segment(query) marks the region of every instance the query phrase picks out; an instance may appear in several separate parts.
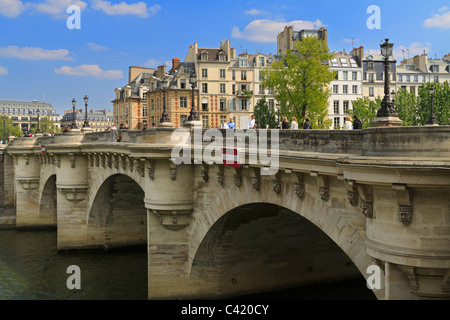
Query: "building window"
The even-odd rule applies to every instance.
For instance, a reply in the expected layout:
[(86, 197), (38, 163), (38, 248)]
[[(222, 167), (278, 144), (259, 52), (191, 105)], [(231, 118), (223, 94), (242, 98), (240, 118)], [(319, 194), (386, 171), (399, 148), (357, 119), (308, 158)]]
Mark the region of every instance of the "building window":
[(226, 112), (226, 99), (224, 98), (220, 98), (220, 111), (224, 112), (225, 110)]
[(369, 82), (374, 82), (374, 75), (375, 74), (371, 73), (369, 75)]
[(437, 83), (439, 82), (439, 76), (434, 76), (434, 82)]
[(339, 101), (335, 100), (333, 103), (334, 110), (334, 114), (338, 114), (340, 113), (339, 110), (340, 112), (339, 108), (340, 110), (339, 105)]
[(357, 80), (357, 72), (352, 72), (352, 80)]
[(220, 118), (220, 123), (221, 125), (224, 121), (229, 122), (227, 120), (227, 116), (225, 115), (221, 115)]
[(439, 66), (438, 65), (434, 65), (432, 66), (431, 67), (431, 71), (434, 72), (439, 72)]
[(208, 100), (207, 98), (203, 98), (202, 101), (202, 111), (208, 111)]
[(343, 93), (346, 94), (348, 93), (348, 85), (343, 85)]
[(241, 80), (247, 80), (247, 72), (245, 71), (241, 71)]
[(226, 89), (224, 88), (226, 88), (224, 83), (221, 83), (220, 86), (220, 93), (222, 93), (222, 94), (226, 92)]
[(368, 68), (369, 70), (373, 70), (374, 69), (374, 65), (373, 62), (369, 62), (368, 64)]
[(406, 77), (406, 81), (409, 82), (411, 81), (411, 79), (409, 75), (407, 76)]
[(207, 69), (202, 69), (202, 78), (207, 78), (208, 76)]
[(349, 72), (345, 71), (343, 73), (343, 80), (348, 80), (348, 73)]
[(268, 93), (269, 95), (273, 95), (274, 93), (273, 88), (270, 88), (269, 86)]
[(426, 81), (426, 76), (423, 76), (422, 81), (424, 84)]
[(204, 128), (209, 128), (209, 117), (207, 116), (202, 116), (202, 124)]
[(336, 93), (337, 95), (338, 91), (338, 85), (333, 85), (333, 93)]
[(257, 73), (259, 74), (259, 79), (258, 77), (259, 81), (263, 81), (263, 73), (261, 72)]
[(235, 84), (232, 84), (232, 94), (234, 95), (236, 92), (235, 88)]
[(232, 111), (236, 110), (236, 99), (232, 98), (229, 101), (229, 110)]
[(207, 83), (202, 83), (202, 93), (208, 93), (208, 87)]
[(259, 94), (262, 94), (263, 96), (264, 92), (264, 88), (261, 84), (259, 87)]
[(208, 59), (208, 55), (206, 53), (202, 53), (201, 55), (201, 59), (202, 61), (206, 61)]
[(418, 82), (418, 76), (414, 76), (414, 82)]
[(186, 89), (186, 79), (181, 79), (180, 82), (180, 88), (182, 89)]
[(154, 110), (155, 108), (154, 99), (151, 99), (151, 110)]
[(339, 129), (340, 127), (340, 118), (338, 117), (334, 117), (334, 127), (335, 129)]
[(353, 85), (352, 88), (352, 92), (353, 94), (357, 94), (358, 92), (358, 86), (357, 85)]
[(259, 66), (265, 66), (265, 64), (264, 57), (259, 57)]
[(142, 111), (142, 113), (143, 117), (147, 117), (147, 104), (143, 104)]
[(220, 78), (225, 79), (226, 75), (225, 74), (225, 69), (220, 69)]
[(187, 108), (187, 97), (180, 97), (180, 107), (183, 108)]
[(180, 115), (180, 126), (183, 127), (185, 122), (187, 121), (187, 115)]
[(410, 92), (414, 94), (415, 94), (415, 86), (411, 86), (410, 88)]
[(344, 113), (348, 114), (349, 106), (349, 101), (344, 101), (343, 103)]
[(273, 112), (274, 110), (274, 99), (270, 99), (268, 100), (269, 104), (269, 111)]
[(369, 87), (369, 95), (370, 97), (374, 97), (374, 88), (373, 87)]
[(232, 80), (236, 80), (235, 74), (235, 70), (232, 70)]
[(402, 75), (398, 75), (398, 81), (401, 82), (403, 81), (403, 76)]

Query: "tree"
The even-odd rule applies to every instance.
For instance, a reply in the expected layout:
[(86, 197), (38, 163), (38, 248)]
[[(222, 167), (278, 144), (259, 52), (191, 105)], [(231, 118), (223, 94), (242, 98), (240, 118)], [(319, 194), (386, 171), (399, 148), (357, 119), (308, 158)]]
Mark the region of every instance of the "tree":
[(276, 61), (269, 67), (261, 72), (263, 78), (262, 85), (273, 89), (275, 98), (280, 104), (282, 115), (290, 118), (294, 115), (298, 120), (299, 124), (303, 123), (306, 116), (310, 117), (313, 127), (325, 128), (328, 123), (325, 119), (327, 118), (328, 110), (328, 100), (330, 95), (329, 84), (335, 77), (335, 73), (329, 69), (329, 66), (325, 62), (332, 59), (333, 55), (330, 52), (326, 42), (315, 37), (307, 37), (300, 41), (294, 41), (294, 48), (286, 53), (280, 61)]
[[(3, 140), (3, 136), (5, 132), (6, 138), (7, 140), (9, 136), (21, 137), (22, 136), (22, 132), (20, 128), (19, 127), (14, 125), (12, 120), (8, 117), (6, 117), (5, 122), (5, 127), (3, 121), (3, 117), (0, 117), (0, 140)], [(3, 129), (5, 128), (6, 130)]]
[(403, 121), (402, 126), (415, 126), (418, 124), (417, 109), (417, 99), (415, 94), (406, 90), (401, 89), (397, 93), (395, 97), (395, 104), (394, 106), (396, 111), (399, 118)]
[(431, 101), (430, 88), (432, 85), (435, 90), (433, 101), (433, 112), (439, 125), (450, 125), (450, 87), (448, 81), (442, 83), (427, 83), (421, 88), (419, 88), (419, 94), (417, 98), (417, 125), (425, 125), (428, 120), (430, 116), (431, 110)]
[(255, 113), (256, 121), (260, 121), (260, 128), (265, 129), (266, 127), (271, 128), (275, 128), (277, 124), (276, 116), (274, 110), (270, 110), (269, 106), (265, 97), (263, 98), (258, 100), (258, 101), (254, 109)]
[(363, 98), (359, 98), (353, 102), (353, 109), (348, 111), (350, 116), (353, 117), (355, 114), (359, 118), (362, 124), (363, 128), (372, 127), (371, 121), (375, 119), (377, 112), (381, 107), (381, 98), (377, 97), (375, 101), (370, 100), (367, 96)]
[[(39, 124), (41, 133), (50, 132), (60, 132), (60, 128), (56, 127), (55, 123), (52, 121), (47, 117), (44, 117), (39, 119)], [(35, 134), (37, 129), (37, 126), (32, 128), (33, 133)]]

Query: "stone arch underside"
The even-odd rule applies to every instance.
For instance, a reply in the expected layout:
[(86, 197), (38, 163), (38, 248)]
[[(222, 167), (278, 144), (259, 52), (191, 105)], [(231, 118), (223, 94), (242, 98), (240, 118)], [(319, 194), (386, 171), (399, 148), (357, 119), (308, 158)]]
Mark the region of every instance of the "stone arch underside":
[(107, 249), (112, 248), (139, 245), (145, 245), (147, 242), (147, 211), (144, 204), (145, 193), (142, 189), (134, 180), (127, 176), (119, 174), (111, 176), (104, 181), (94, 198), (89, 214), (87, 228), (87, 237), (91, 247), (98, 247)]
[[(357, 209), (342, 205), (347, 199), (347, 194), (336, 180), (330, 180), (331, 197), (329, 201), (321, 201), (316, 184), (308, 176), (305, 180), (305, 195), (301, 198), (294, 195), (294, 183), (282, 182), (282, 192), (276, 194), (272, 189), (272, 181), (268, 179), (261, 179), (261, 191), (255, 191), (248, 179), (243, 179), (242, 184), (239, 188), (234, 186), (220, 190), (206, 205), (198, 204), (199, 211), (204, 210), (203, 214), (196, 216), (190, 227), (191, 241), (190, 254), (190, 279), (192, 296), (204, 296), (205, 289), (200, 286), (208, 284), (208, 296), (217, 297), (267, 290), (278, 289), (339, 279), (366, 278), (371, 275), (366, 273), (367, 267), (378, 263), (367, 254), (365, 244), (365, 218)], [(384, 296), (384, 290), (375, 290), (374, 294), (381, 300)], [(337, 202), (340, 209), (333, 208)]]
[(47, 179), (42, 190), (40, 202), (39, 219), (49, 226), (56, 226), (57, 222), (57, 196), (56, 179), (56, 175), (54, 174)]

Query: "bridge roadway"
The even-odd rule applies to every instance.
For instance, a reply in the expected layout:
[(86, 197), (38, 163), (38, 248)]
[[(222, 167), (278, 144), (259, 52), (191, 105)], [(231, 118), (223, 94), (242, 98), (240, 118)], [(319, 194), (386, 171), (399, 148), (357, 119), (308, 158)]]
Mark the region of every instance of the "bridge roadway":
[[(219, 299), (230, 296), (337, 279), (364, 277), (376, 285), (372, 266), (380, 267), (380, 283), (372, 289), (377, 299), (449, 299), (450, 292), (450, 127), (402, 127), (398, 128), (379, 128), (351, 131), (292, 130), (269, 131), (266, 147), (262, 138), (267, 131), (246, 132), (250, 137), (246, 146), (240, 146), (240, 168), (222, 165), (221, 147), (234, 140), (231, 131), (178, 131), (168, 128), (121, 132), (117, 141), (117, 132), (59, 134), (53, 137), (23, 138), (13, 140), (2, 155), (2, 202), (15, 204), (17, 228), (56, 226), (58, 250), (105, 248), (144, 244), (148, 247), (148, 299), (185, 299), (200, 298)], [(172, 156), (173, 150), (180, 150), (180, 140), (186, 141), (182, 148), (192, 147), (192, 153), (183, 153), (184, 164)]]

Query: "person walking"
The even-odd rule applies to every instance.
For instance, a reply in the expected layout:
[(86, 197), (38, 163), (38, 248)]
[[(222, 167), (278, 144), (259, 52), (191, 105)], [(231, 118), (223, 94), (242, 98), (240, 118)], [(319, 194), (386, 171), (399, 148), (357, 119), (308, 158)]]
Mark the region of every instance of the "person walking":
[(292, 120), (290, 128), (292, 130), (298, 130), (298, 123), (296, 117), (292, 117)]
[(349, 117), (348, 115), (345, 119), (343, 130), (352, 130), (353, 123), (352, 123), (350, 115)]
[(230, 121), (228, 123), (228, 128), (231, 129), (235, 129), (236, 127), (234, 122), (232, 118), (230, 118)]
[(248, 129), (254, 129), (255, 127), (255, 120), (254, 115), (251, 115), (251, 117), (248, 122)]
[(303, 129), (307, 130), (308, 129), (312, 129), (311, 122), (310, 124), (310, 119), (307, 117), (306, 116), (305, 121), (303, 125)]
[(284, 129), (289, 129), (290, 127), (290, 125), (288, 121), (286, 116), (284, 116), (283, 119), (281, 128)]
[(229, 129), (228, 122), (227, 124), (226, 120), (223, 120), (223, 124), (222, 122), (220, 129)]
[(355, 130), (362, 129), (362, 123), (359, 119), (357, 115), (354, 115), (353, 118), (354, 119), (353, 124), (353, 129)]

